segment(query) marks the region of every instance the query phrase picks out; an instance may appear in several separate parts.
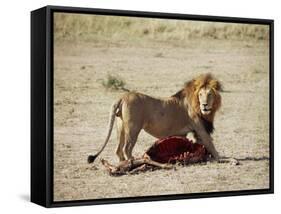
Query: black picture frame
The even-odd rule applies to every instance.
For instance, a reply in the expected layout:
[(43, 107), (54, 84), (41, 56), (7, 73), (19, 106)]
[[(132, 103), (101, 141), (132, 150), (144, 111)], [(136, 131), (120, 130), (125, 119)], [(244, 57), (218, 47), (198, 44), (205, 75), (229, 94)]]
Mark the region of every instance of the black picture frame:
[[(31, 12), (31, 201), (45, 207), (54, 207), (84, 205), (135, 202), (184, 199), (195, 198), (219, 197), (247, 195), (274, 193), (274, 78), (274, 21), (267, 19), (257, 19), (213, 16), (193, 15), (165, 13), (101, 9), (54, 6), (47, 6)], [(176, 19), (200, 21), (225, 22), (228, 23), (244, 23), (268, 25), (270, 28), (270, 98), (269, 102), (270, 110), (270, 170), (269, 174), (270, 186), (268, 189), (234, 191), (183, 194), (139, 197), (119, 198), (84, 200), (78, 200), (59, 202), (54, 202), (53, 197), (53, 50), (53, 16), (54, 12), (109, 15), (114, 16), (143, 17), (170, 19)]]

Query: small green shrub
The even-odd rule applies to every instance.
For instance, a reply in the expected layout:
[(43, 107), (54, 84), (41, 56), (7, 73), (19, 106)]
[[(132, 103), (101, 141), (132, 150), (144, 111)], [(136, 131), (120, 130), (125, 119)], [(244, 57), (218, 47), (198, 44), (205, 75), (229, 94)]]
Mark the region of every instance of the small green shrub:
[(121, 78), (117, 76), (115, 76), (108, 74), (106, 79), (102, 81), (102, 85), (107, 89), (116, 90), (128, 90), (126, 89), (125, 89), (125, 85), (126, 85), (125, 81)]

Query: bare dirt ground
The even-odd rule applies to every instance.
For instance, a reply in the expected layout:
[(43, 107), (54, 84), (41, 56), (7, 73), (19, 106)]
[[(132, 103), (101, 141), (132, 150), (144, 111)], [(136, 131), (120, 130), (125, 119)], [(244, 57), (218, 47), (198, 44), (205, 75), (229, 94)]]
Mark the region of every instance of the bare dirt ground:
[[(124, 42), (112, 43), (55, 43), (55, 68), (54, 126), (54, 200), (58, 201), (122, 197), (223, 191), (269, 188), (269, 64), (268, 41), (234, 41), (210, 39), (192, 40), (186, 44), (158, 42), (150, 43), (128, 43)], [(106, 133), (109, 110), (112, 103), (124, 93), (120, 91), (107, 91), (101, 84), (102, 80), (109, 74), (121, 76), (126, 82), (128, 88), (154, 96), (167, 97), (178, 91), (182, 87), (184, 82), (204, 72), (211, 72), (223, 83), (225, 91), (222, 95), (223, 104), (215, 119), (215, 132), (213, 136), (216, 147), (221, 155), (240, 159), (240, 165), (236, 166), (214, 163), (192, 165), (183, 167), (178, 165), (175, 170), (162, 170), (118, 177), (110, 177), (98, 160), (92, 165), (87, 164), (87, 156), (96, 152), (102, 146)], [(138, 158), (156, 140), (142, 131), (132, 154)], [(108, 144), (101, 156), (113, 163), (117, 163), (118, 159), (115, 153), (117, 142), (115, 129)]]

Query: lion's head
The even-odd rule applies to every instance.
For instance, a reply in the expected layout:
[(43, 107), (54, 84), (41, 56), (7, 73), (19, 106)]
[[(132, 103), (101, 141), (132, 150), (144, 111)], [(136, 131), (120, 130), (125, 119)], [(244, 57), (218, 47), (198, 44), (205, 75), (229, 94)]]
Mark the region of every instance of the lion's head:
[(220, 108), (221, 104), (221, 97), (219, 93), (222, 89), (222, 87), (221, 83), (210, 74), (208, 73), (209, 74), (205, 74), (201, 75), (185, 84), (184, 92), (188, 100), (188, 102), (192, 109), (193, 114), (199, 115), (201, 117), (211, 122), (213, 122), (214, 116), (216, 111)]

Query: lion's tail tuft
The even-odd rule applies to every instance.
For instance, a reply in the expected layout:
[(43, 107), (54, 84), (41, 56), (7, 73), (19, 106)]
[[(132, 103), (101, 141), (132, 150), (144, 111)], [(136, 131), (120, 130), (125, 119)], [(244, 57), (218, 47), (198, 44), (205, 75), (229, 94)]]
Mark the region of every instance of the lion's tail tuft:
[(88, 158), (88, 162), (89, 164), (94, 162), (98, 155), (89, 155)]

